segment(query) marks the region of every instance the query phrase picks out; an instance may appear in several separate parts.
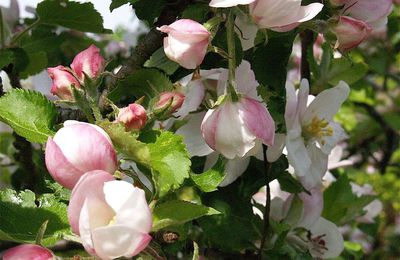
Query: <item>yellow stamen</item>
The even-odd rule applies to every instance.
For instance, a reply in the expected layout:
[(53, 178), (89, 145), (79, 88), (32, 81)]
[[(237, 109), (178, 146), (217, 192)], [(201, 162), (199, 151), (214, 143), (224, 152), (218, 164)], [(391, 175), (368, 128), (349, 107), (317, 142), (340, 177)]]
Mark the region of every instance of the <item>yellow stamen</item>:
[(112, 219), (109, 221), (108, 226), (113, 225), (116, 221), (116, 215), (114, 215)]
[(333, 135), (333, 128), (330, 126), (328, 121), (324, 119), (320, 119), (317, 117), (313, 117), (313, 118), (310, 124), (304, 127), (303, 128), (303, 137), (308, 140), (309, 139), (319, 139), (322, 145), (326, 144), (325, 143), (324, 137), (331, 136)]

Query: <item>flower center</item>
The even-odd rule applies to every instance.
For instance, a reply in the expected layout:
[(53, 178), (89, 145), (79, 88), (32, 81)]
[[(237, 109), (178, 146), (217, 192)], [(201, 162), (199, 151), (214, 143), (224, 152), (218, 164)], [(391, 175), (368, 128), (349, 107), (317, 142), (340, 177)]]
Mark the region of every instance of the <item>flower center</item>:
[(108, 226), (112, 226), (111, 225), (115, 224), (116, 220), (116, 215), (114, 215), (112, 219), (109, 221)]
[(315, 237), (312, 237), (311, 233), (308, 233), (307, 237), (308, 239), (311, 243), (312, 250), (313, 250), (319, 253), (319, 254), (323, 254), (325, 250), (326, 251), (329, 249), (326, 247), (326, 243), (324, 239), (324, 238), (326, 235), (327, 234), (323, 234)]
[(313, 117), (311, 123), (302, 128), (303, 133), (303, 137), (307, 140), (313, 139), (314, 138), (319, 139), (322, 145), (325, 143), (324, 137), (331, 136), (333, 135), (333, 128), (330, 126), (328, 121), (324, 119), (320, 119), (317, 117)]

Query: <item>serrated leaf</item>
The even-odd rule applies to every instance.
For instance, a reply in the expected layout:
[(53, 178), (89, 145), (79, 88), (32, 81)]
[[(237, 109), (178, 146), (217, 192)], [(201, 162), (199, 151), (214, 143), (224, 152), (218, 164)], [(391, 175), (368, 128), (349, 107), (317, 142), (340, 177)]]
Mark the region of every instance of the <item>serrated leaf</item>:
[(208, 4), (204, 3), (195, 3), (190, 5), (183, 11), (182, 16), (183, 17), (181, 18), (194, 20), (200, 23), (201, 23), (207, 20), (208, 16), (208, 14), (210, 11)]
[(129, 1), (131, 2), (137, 16), (140, 20), (144, 20), (151, 27), (153, 24), (156, 18), (158, 18), (160, 14), (166, 3), (166, 1), (164, 0), (152, 0), (151, 4), (149, 4), (148, 0), (139, 0), (135, 1)]
[(8, 124), (20, 135), (26, 138), (28, 141), (40, 143), (44, 143), (47, 141), (48, 137), (54, 135), (53, 129), (57, 115), (56, 107), (47, 98), (37, 91), (19, 89), (15, 89), (8, 92), (4, 96), (0, 98), (0, 120)]
[(118, 101), (121, 97), (126, 96), (130, 97), (131, 96), (138, 98), (144, 96), (146, 97), (145, 102), (146, 103), (161, 92), (173, 89), (173, 85), (166, 75), (159, 71), (155, 69), (143, 69), (137, 71), (125, 79), (118, 82), (116, 87), (108, 96), (109, 99), (113, 101)]
[(182, 136), (176, 135), (171, 132), (165, 131), (151, 131), (141, 138), (145, 139), (150, 152), (150, 164), (157, 189), (160, 197), (164, 196), (171, 190), (178, 189), (185, 179), (189, 177), (190, 166), (191, 164), (190, 157), (186, 149)]
[(103, 128), (107, 133), (118, 150), (126, 155), (131, 159), (138, 163), (148, 167), (150, 166), (150, 151), (146, 144), (136, 139), (139, 137), (131, 132), (126, 132), (124, 127), (120, 124), (112, 123), (107, 121), (103, 121), (98, 125)]
[(156, 51), (154, 52), (150, 58), (150, 59), (145, 62), (144, 67), (151, 68), (157, 68), (163, 71), (168, 75), (172, 75), (179, 67), (179, 64), (171, 60), (165, 55), (164, 48), (162, 47)]
[(110, 31), (103, 28), (103, 19), (99, 12), (94, 8), (93, 4), (89, 2), (83, 3), (76, 2), (72, 1), (52, 0), (48, 0), (42, 2), (37, 5), (36, 12), (39, 18), (41, 23), (54, 25), (58, 25), (84, 32), (103, 33), (107, 33)]
[(48, 63), (47, 56), (46, 52), (42, 51), (38, 51), (40, 52), (28, 53), (29, 62), (26, 68), (20, 73), (21, 78), (27, 78), (28, 76), (36, 74), (40, 72), (47, 67)]
[(220, 156), (217, 161), (215, 165), (212, 168), (201, 174), (191, 174), (190, 176), (192, 180), (196, 185), (198, 188), (204, 192), (211, 192), (217, 190), (218, 186), (223, 180), (225, 176), (224, 172), (225, 168), (225, 162), (221, 156)]
[[(22, 191), (18, 194), (13, 190), (8, 189), (0, 192), (0, 240), (4, 240), (13, 241), (21, 243), (35, 243), (37, 234), (44, 222), (48, 221), (47, 228), (43, 235), (42, 243), (45, 247), (53, 245), (61, 238), (63, 234), (70, 234), (70, 231), (67, 216), (67, 206), (56, 200), (52, 194), (44, 194), (39, 198), (35, 198), (35, 194), (29, 190)], [(36, 199), (38, 206), (34, 203)]]
[(119, 7), (128, 3), (129, 3), (129, 0), (112, 0), (112, 1), (109, 8), (110, 12), (111, 12), (115, 9), (119, 8)]
[(201, 205), (196, 204), (186, 201), (174, 200), (176, 201), (169, 201), (159, 205), (156, 205), (153, 212), (153, 226), (152, 230), (157, 231), (168, 226), (175, 225), (179, 225), (195, 219), (199, 218), (203, 216), (210, 215), (220, 214), (220, 212), (212, 208)]

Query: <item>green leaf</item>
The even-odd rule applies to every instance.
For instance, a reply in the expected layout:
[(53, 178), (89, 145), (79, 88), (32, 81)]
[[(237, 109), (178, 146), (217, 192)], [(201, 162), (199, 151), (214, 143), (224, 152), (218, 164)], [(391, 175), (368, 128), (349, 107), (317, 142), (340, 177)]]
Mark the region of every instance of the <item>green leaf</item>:
[(218, 160), (214, 166), (210, 169), (207, 171), (201, 174), (191, 174), (190, 176), (192, 180), (196, 185), (198, 188), (204, 192), (211, 192), (217, 190), (218, 186), (223, 180), (225, 176), (224, 172), (225, 168), (225, 163), (226, 163), (222, 156), (221, 155), (218, 159)]
[(112, 1), (109, 8), (110, 12), (111, 12), (115, 9), (119, 8), (119, 7), (128, 3), (129, 3), (129, 0), (112, 0)]
[(202, 23), (206, 21), (208, 17), (208, 13), (210, 12), (210, 8), (209, 8), (208, 4), (204, 3), (194, 3), (190, 5), (183, 11), (182, 16), (183, 19), (189, 19), (194, 20), (200, 23)]
[[(36, 237), (44, 222), (48, 221), (46, 230), (43, 235), (41, 241), (44, 246), (49, 246), (53, 245), (61, 238), (63, 234), (70, 234), (70, 231), (67, 216), (67, 206), (56, 200), (52, 194), (45, 194), (38, 198), (35, 198), (35, 194), (29, 190), (22, 191), (18, 194), (13, 190), (7, 189), (0, 192), (0, 240), (14, 241), (21, 243), (35, 243)], [(36, 206), (35, 201), (39, 204)]]
[(112, 123), (108, 121), (99, 122), (99, 126), (103, 128), (107, 133), (110, 137), (113, 143), (118, 150), (126, 155), (131, 159), (140, 164), (144, 165), (148, 167), (150, 166), (150, 151), (146, 144), (136, 139), (138, 136), (131, 132), (126, 132), (124, 127), (120, 124)]
[(374, 200), (376, 196), (363, 196), (359, 197), (355, 195), (352, 191), (351, 186), (349, 180), (346, 175), (342, 175), (337, 181), (333, 183), (325, 190), (324, 195), (324, 208), (322, 214), (323, 217), (337, 224), (343, 224), (353, 219), (358, 216), (362, 215), (363, 208)]
[(0, 98), (0, 120), (8, 124), (20, 135), (24, 137), (29, 141), (33, 142), (44, 143), (47, 141), (48, 137), (54, 135), (53, 129), (57, 115), (56, 107), (44, 96), (38, 92), (29, 90), (15, 89), (8, 92), (4, 96)]
[(168, 226), (182, 224), (195, 219), (199, 218), (203, 216), (219, 214), (221, 213), (212, 208), (201, 205), (195, 204), (187, 201), (175, 200), (173, 201), (169, 201), (159, 205), (156, 205), (153, 212), (153, 226), (152, 230), (157, 231)]
[(165, 131), (151, 131), (141, 138), (145, 138), (149, 143), (147, 145), (150, 152), (150, 164), (157, 189), (160, 197), (164, 196), (166, 194), (171, 190), (178, 189), (185, 179), (189, 177), (190, 166), (191, 164), (190, 157), (186, 149), (182, 136), (176, 135), (171, 132)]
[(150, 58), (150, 59), (145, 62), (144, 67), (151, 68), (157, 68), (163, 71), (168, 75), (172, 75), (179, 67), (179, 64), (171, 60), (165, 55), (164, 48), (162, 47), (156, 51), (154, 52)]
[(26, 68), (20, 73), (21, 78), (27, 78), (28, 76), (36, 74), (40, 72), (47, 67), (48, 63), (47, 56), (46, 52), (42, 51), (38, 52), (34, 52), (34, 53), (27, 52), (29, 60), (29, 62)]
[(95, 9), (92, 3), (88, 2), (84, 3), (80, 3), (71, 1), (53, 0), (48, 0), (42, 2), (37, 5), (36, 12), (38, 16), (41, 23), (54, 25), (58, 25), (72, 29), (85, 32), (102, 33), (107, 33), (110, 31), (103, 28), (103, 19), (99, 12)]
[(359, 80), (366, 74), (368, 70), (368, 66), (363, 62), (359, 62), (355, 63), (346, 58), (341, 58), (339, 59), (334, 59), (329, 70), (326, 80), (329, 84), (334, 85), (338, 84), (341, 79), (349, 84), (352, 84)]
[(2, 49), (4, 50), (0, 50), (0, 69), (4, 67), (13, 62), (14, 56), (13, 52), (12, 51), (7, 49)]
[(139, 0), (137, 1), (131, 1), (132, 6), (135, 10), (135, 12), (137, 16), (140, 20), (144, 20), (150, 27), (152, 26), (156, 18), (160, 16), (161, 12), (167, 2), (164, 0), (152, 0), (150, 5), (148, 0)]
[(128, 97), (133, 96), (139, 98), (143, 96), (148, 98), (144, 101), (149, 103), (149, 100), (156, 96), (163, 91), (172, 90), (173, 86), (171, 82), (165, 74), (155, 69), (143, 69), (137, 71), (132, 75), (123, 80), (119, 81), (116, 87), (108, 96), (109, 99), (115, 102), (119, 100), (121, 97), (126, 96)]
[(278, 180), (282, 190), (291, 193), (300, 193), (306, 191), (305, 189), (299, 181), (294, 178), (291, 174), (286, 171), (284, 171), (284, 172), (278, 175), (277, 178)]

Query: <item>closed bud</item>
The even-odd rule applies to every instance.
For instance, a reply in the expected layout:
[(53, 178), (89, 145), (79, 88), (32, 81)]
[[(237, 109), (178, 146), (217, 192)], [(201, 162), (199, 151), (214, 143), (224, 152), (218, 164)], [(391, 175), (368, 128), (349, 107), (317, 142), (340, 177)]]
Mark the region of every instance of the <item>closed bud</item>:
[(51, 260), (56, 259), (55, 257), (50, 250), (47, 249), (37, 245), (31, 244), (23, 244), (18, 246), (17, 246), (7, 250), (4, 254), (2, 259), (5, 260)]
[(139, 104), (137, 104), (133, 103), (128, 106), (121, 109), (119, 111), (116, 121), (117, 122), (123, 123), (125, 126), (126, 130), (138, 130), (143, 128), (146, 124), (147, 117), (145, 108)]
[(58, 67), (49, 68), (47, 69), (49, 77), (52, 79), (51, 93), (54, 95), (58, 96), (60, 99), (73, 101), (74, 99), (72, 88), (73, 87), (77, 88), (81, 88), (80, 84), (73, 74), (67, 68), (63, 66), (56, 66)]
[(174, 91), (170, 91), (172, 92), (164, 92), (160, 93), (159, 99), (154, 107), (154, 110), (155, 114), (162, 115), (162, 117), (166, 117), (169, 116), (178, 110), (182, 105), (184, 101), (185, 97), (182, 93)]
[(336, 35), (338, 48), (343, 51), (347, 51), (357, 46), (370, 34), (371, 30), (370, 26), (363, 21), (355, 19), (351, 17), (345, 16), (341, 16), (336, 26), (332, 30)]
[(100, 51), (95, 45), (91, 45), (90, 47), (77, 54), (71, 64), (71, 67), (76, 74), (78, 78), (83, 83), (86, 75), (92, 80), (96, 80), (104, 70), (105, 66), (105, 62), (104, 58), (100, 55)]

